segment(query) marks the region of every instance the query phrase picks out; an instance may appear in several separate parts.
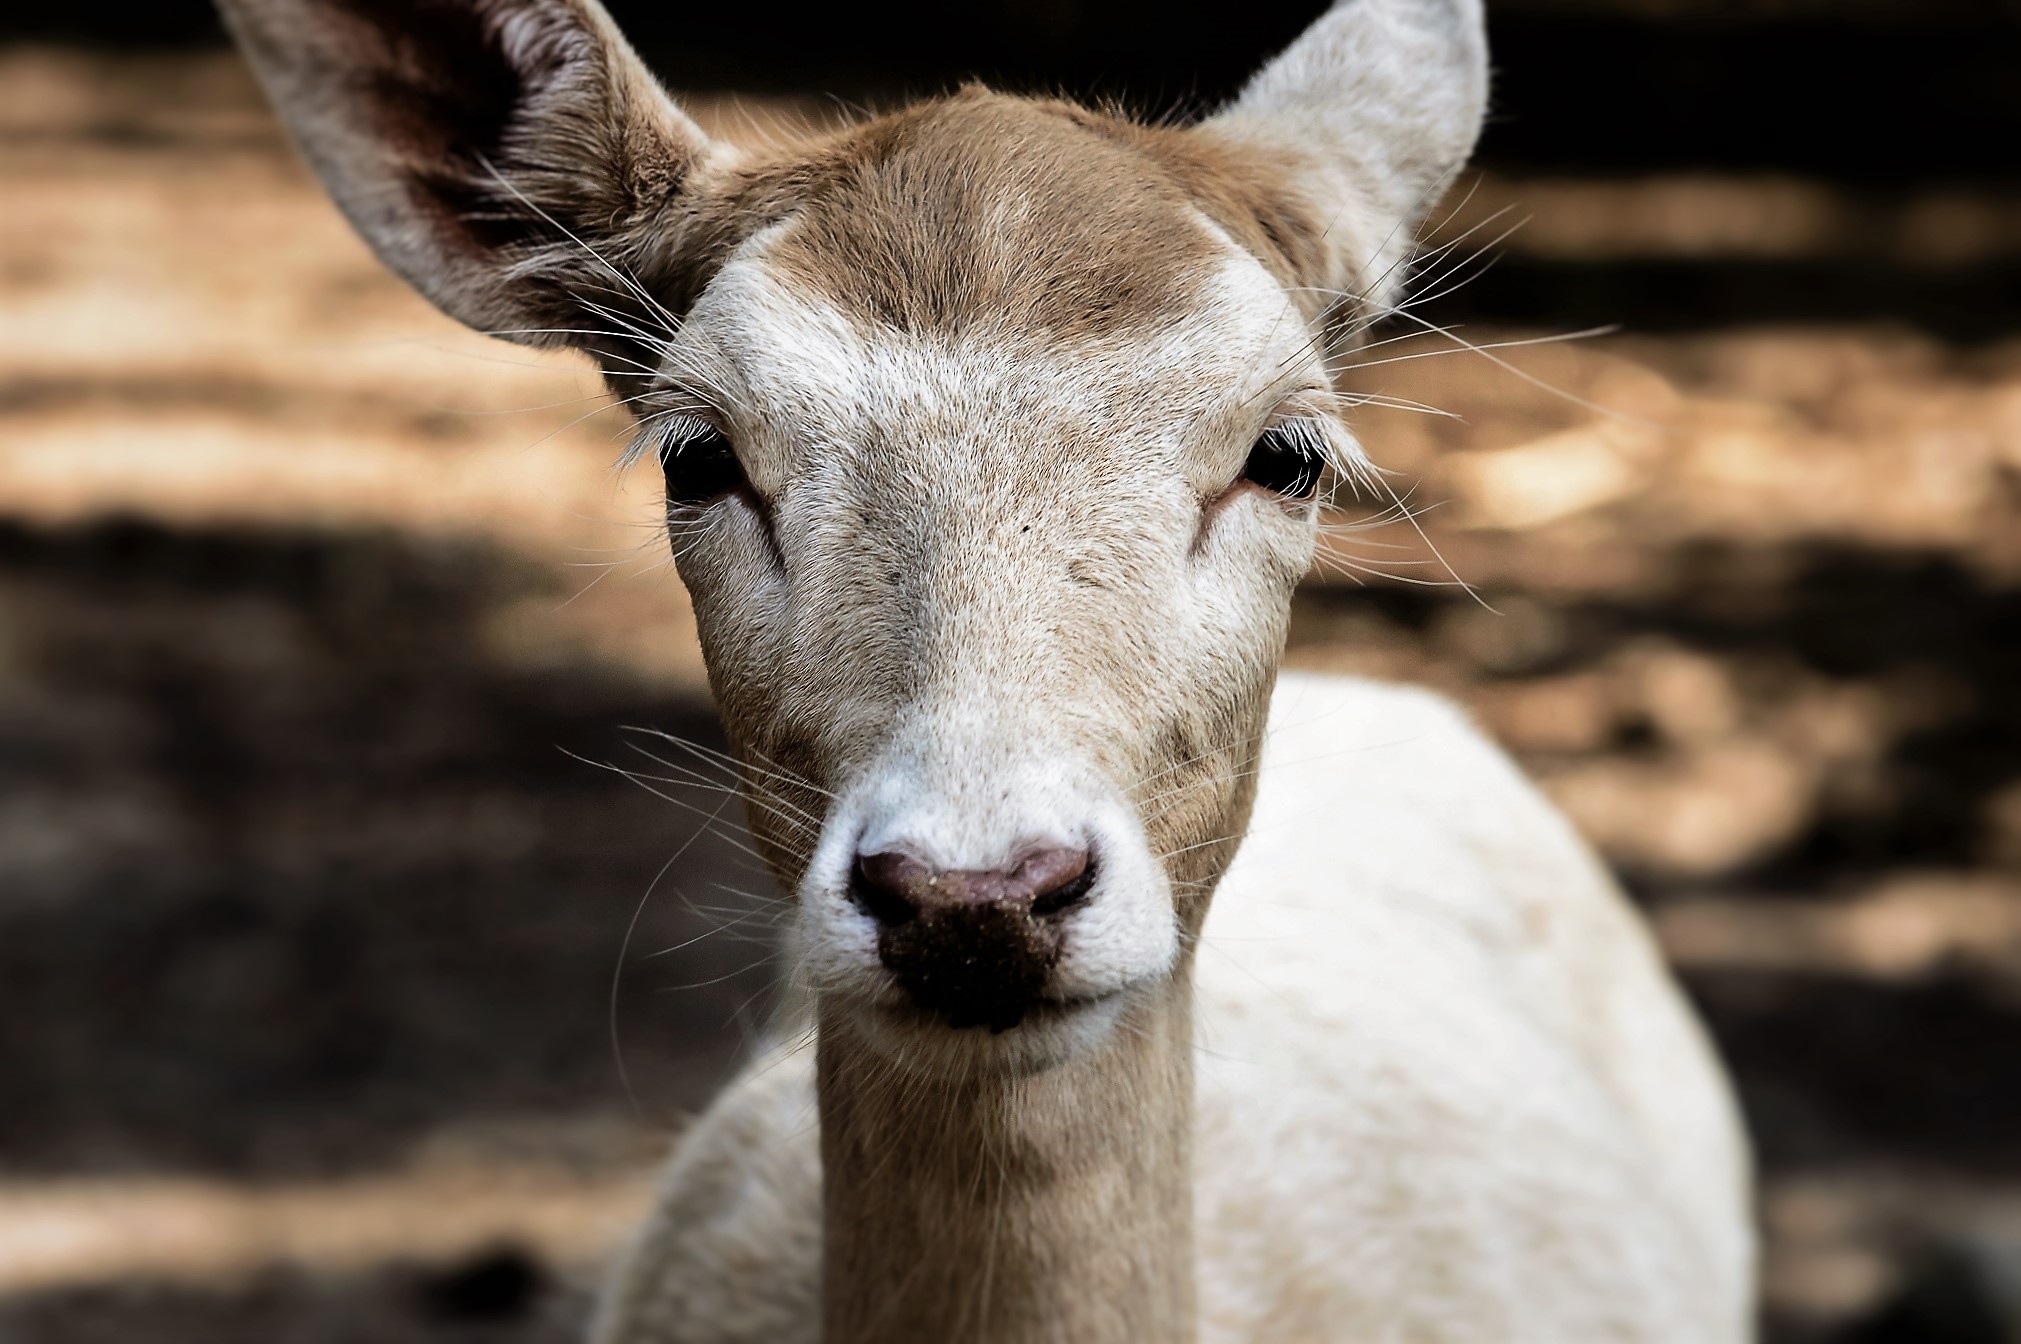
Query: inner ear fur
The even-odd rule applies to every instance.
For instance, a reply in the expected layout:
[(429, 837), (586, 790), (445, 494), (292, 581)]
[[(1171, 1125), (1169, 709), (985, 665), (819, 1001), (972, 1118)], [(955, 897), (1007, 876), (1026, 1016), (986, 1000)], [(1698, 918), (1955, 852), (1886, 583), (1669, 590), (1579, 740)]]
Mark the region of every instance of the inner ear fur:
[(631, 282), (657, 219), (672, 206), (711, 147), (657, 83), (595, 0), (220, 0), (225, 17), (295, 141), (349, 219), (387, 265), (448, 314), (473, 327), (531, 345), (578, 345), (621, 361), (638, 357), (625, 339), (564, 334), (569, 331), (626, 329), (587, 305), (608, 308), (649, 331), (662, 326)]
[(1261, 70), (1231, 104), (1190, 132), (1195, 157), (1216, 164), (1223, 191), (1241, 198), (1299, 285), (1334, 293), (1314, 295), (1334, 315), (1378, 315), (1397, 303), (1417, 229), (1470, 155), (1484, 119), (1488, 88), (1487, 46), (1481, 0), (1339, 0), (1291, 46)]

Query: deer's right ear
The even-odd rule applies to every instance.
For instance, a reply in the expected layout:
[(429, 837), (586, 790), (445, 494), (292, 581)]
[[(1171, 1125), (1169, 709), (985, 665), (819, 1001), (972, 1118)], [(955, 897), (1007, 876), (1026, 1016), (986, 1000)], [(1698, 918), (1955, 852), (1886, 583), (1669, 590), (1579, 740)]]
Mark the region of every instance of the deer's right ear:
[(579, 345), (610, 355), (626, 342), (566, 331), (616, 328), (610, 312), (635, 322), (651, 304), (630, 284), (631, 264), (710, 148), (705, 138), (653, 79), (596, 0), (220, 0), (226, 19), (297, 143), (341, 208), (386, 264), (447, 313), (476, 328), (533, 345)]

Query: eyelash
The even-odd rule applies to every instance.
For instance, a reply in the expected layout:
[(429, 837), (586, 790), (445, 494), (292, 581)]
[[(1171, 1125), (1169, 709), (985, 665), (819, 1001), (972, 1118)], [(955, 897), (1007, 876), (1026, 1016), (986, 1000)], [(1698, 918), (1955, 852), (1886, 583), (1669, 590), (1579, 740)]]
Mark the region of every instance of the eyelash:
[(1257, 439), (1242, 470), (1241, 479), (1290, 499), (1303, 500), (1312, 498), (1317, 492), (1326, 464), (1320, 434), (1308, 422), (1292, 420), (1273, 426)]
[(652, 449), (664, 473), (667, 502), (688, 507), (699, 507), (745, 486), (745, 478), (731, 441), (719, 429), (704, 420), (683, 418), (675, 421), (654, 439)]
[[(697, 508), (746, 485), (732, 442), (719, 429), (704, 420), (683, 418), (674, 422), (657, 437), (652, 447), (665, 477), (667, 501), (674, 504)], [(1255, 442), (1241, 472), (1241, 479), (1289, 499), (1306, 500), (1316, 494), (1326, 465), (1318, 434), (1304, 422), (1288, 421), (1266, 430)]]

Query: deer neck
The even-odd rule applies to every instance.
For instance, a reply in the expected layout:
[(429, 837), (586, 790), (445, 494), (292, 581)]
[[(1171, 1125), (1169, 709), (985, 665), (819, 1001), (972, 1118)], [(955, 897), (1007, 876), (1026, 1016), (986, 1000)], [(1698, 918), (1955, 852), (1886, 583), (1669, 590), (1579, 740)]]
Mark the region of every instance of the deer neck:
[(1040, 1074), (941, 1082), (903, 1073), (869, 1050), (838, 1015), (823, 1013), (817, 1054), (825, 1213), (823, 1307), (825, 1344), (919, 1344), (955, 1340), (987, 1344), (1182, 1344), (1195, 1338), (1192, 1223), (1192, 1097), (1190, 976), (1182, 968), (1165, 989), (1131, 1007), (1105, 1045)]

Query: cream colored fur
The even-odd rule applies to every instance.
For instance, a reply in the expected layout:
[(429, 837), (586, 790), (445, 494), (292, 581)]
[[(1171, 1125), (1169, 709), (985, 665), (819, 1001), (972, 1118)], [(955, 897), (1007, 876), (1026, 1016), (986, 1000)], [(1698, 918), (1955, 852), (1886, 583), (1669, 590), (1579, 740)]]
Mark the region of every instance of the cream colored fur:
[(1382, 307), (1402, 289), (1415, 231), (1473, 149), (1488, 102), (1488, 61), (1481, 0), (1352, 0), (1335, 6), (1253, 80), (1209, 125), (1231, 136), (1262, 145), (1291, 143), (1307, 157), (1300, 170), (1305, 188), (1333, 220), (1328, 233), (1330, 285), (1349, 289)]
[[(1329, 376), (1328, 354), (1394, 305), (1413, 228), (1471, 148), (1486, 101), (1486, 44), (1475, 0), (1344, 0), (1219, 116), (1185, 129), (974, 89), (766, 152), (711, 144), (653, 81), (593, 0), (224, 0), (233, 27), (314, 166), (379, 253), (447, 311), (516, 340), (588, 349), (630, 403), (668, 477), (668, 520), (762, 852), (794, 902), (795, 1015), (677, 1148), (656, 1213), (613, 1282), (597, 1331), (603, 1343), (1168, 1344), (1218, 1340), (1732, 1344), (1749, 1334), (1752, 1262), (1746, 1158), (1724, 1082), (1632, 911), (1560, 819), (1453, 709), (1420, 692), (1277, 673), (1294, 586), (1313, 558), (1320, 503), (1281, 470), (1288, 443), (1343, 483), (1368, 476)], [(1089, 885), (1056, 909), (991, 907), (1048, 948), (1036, 990), (992, 1030), (954, 1027), (896, 979), (859, 859), (901, 853), (925, 870), (1002, 876), (1037, 851), (1084, 856)]]
[[(1423, 692), (1343, 678), (1287, 674), (1279, 680), (1250, 838), (1217, 893), (1198, 958), (1197, 1206), (1200, 1337), (1207, 1344), (1268, 1341), (1719, 1344), (1751, 1334), (1752, 1278), (1748, 1161), (1718, 1068), (1633, 913), (1564, 822), (1454, 707)], [(762, 1052), (682, 1140), (652, 1219), (615, 1284), (599, 1339), (615, 1344), (788, 1344), (819, 1339), (819, 1174), (812, 1049), (787, 1043)]]

